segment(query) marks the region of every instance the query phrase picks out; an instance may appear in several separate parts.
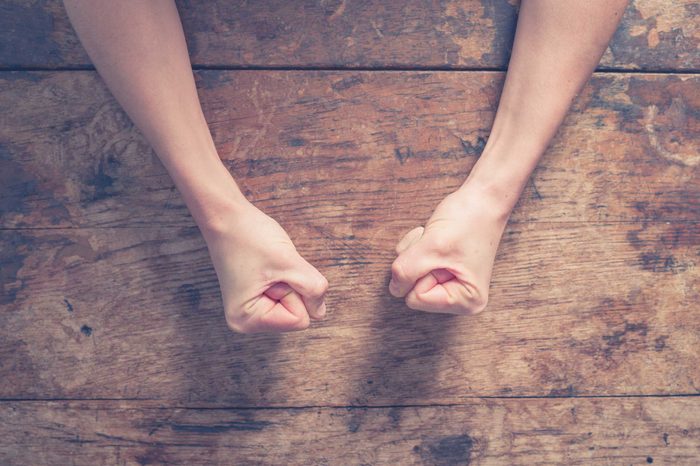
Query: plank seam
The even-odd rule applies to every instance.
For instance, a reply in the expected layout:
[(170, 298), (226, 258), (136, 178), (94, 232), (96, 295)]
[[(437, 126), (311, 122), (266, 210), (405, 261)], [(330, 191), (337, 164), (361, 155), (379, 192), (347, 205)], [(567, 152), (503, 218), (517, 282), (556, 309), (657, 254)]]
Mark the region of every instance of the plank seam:
[[(650, 225), (674, 224), (681, 225), (696, 225), (700, 224), (700, 220), (669, 219), (655, 220), (642, 219), (638, 220), (628, 220), (597, 222), (582, 220), (573, 221), (525, 220), (508, 221), (508, 225), (536, 224), (545, 225), (566, 225), (577, 226), (584, 225), (593, 227), (623, 225), (635, 225), (643, 223)], [(4, 232), (43, 231), (59, 231), (64, 230), (68, 231), (105, 230), (122, 230), (126, 229), (141, 230), (150, 230), (154, 229), (165, 230), (172, 229), (197, 228), (195, 224), (165, 224), (161, 225), (133, 225), (97, 226), (77, 226), (55, 227), (0, 227), (0, 233)]]
[[(151, 398), (15, 398), (0, 398), (0, 404), (7, 403), (29, 403), (76, 402), (149, 402), (162, 403), (162, 408), (200, 410), (301, 410), (324, 409), (377, 409), (408, 408), (434, 408), (467, 406), (470, 404), (462, 403), (392, 404), (362, 405), (301, 405), (267, 406), (205, 405), (208, 401), (202, 401), (203, 405), (192, 404), (188, 405), (170, 404), (178, 400), (174, 400)], [(602, 395), (533, 395), (511, 396), (470, 396), (462, 397), (463, 400), (524, 400), (593, 399), (643, 399), (700, 398), (700, 393), (679, 393), (677, 394), (624, 394)]]
[[(420, 66), (386, 66), (382, 67), (350, 66), (317, 66), (235, 65), (215, 65), (192, 65), (193, 71), (307, 71), (339, 71), (392, 72), (467, 72), (500, 73), (507, 71), (507, 68), (499, 67), (464, 67)], [(672, 75), (682, 74), (695, 75), (700, 74), (700, 68), (678, 69), (631, 69), (611, 67), (601, 67), (595, 69), (594, 74), (604, 73), (617, 74), (639, 74)], [(0, 66), (0, 72), (61, 72), (84, 71), (96, 71), (92, 64), (77, 64), (79, 65), (61, 66)]]

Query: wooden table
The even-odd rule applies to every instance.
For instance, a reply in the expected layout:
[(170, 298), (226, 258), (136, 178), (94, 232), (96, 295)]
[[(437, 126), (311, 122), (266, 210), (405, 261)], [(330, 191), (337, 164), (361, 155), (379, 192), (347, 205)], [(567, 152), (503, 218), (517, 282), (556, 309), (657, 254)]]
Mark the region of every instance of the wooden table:
[(306, 332), (286, 335), (235, 335), (226, 328), (216, 278), (201, 237), (165, 170), (93, 71), (58, 1), (2, 0), (0, 6), (0, 464), (184, 464), (443, 465), (466, 464), (700, 464), (700, 31), (697, 0), (638, 0), (631, 3), (612, 44), (532, 178), (506, 230), (496, 261), (489, 310), (473, 319), (416, 313), (386, 292), (394, 244), (405, 231), (426, 219), (438, 201), (462, 182), (482, 150), (492, 121), (513, 36), (518, 5), (503, 1), (294, 0), (179, 2), (203, 105), (221, 156), (250, 199), (285, 226), (302, 254), (330, 279), (329, 317)]

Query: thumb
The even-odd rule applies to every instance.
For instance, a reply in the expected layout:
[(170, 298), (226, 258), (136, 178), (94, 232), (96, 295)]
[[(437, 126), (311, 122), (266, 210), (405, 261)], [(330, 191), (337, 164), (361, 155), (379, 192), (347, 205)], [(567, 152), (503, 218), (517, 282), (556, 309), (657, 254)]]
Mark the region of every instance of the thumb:
[(432, 256), (421, 247), (420, 241), (416, 240), (412, 245), (407, 248), (396, 258), (391, 267), (392, 275), (389, 286), (389, 290), (392, 295), (396, 297), (404, 297), (413, 288), (417, 281), (427, 274), (434, 268), (435, 262)]
[(326, 312), (326, 307), (324, 299), (328, 286), (328, 281), (319, 271), (300, 256), (300, 260), (293, 269), (286, 272), (283, 276), (283, 280), (295, 291), (301, 295), (305, 306), (310, 317), (317, 319), (323, 318)]
[(406, 233), (396, 246), (396, 252), (398, 256), (407, 249), (422, 237), (424, 231), (424, 227), (420, 226), (413, 229)]

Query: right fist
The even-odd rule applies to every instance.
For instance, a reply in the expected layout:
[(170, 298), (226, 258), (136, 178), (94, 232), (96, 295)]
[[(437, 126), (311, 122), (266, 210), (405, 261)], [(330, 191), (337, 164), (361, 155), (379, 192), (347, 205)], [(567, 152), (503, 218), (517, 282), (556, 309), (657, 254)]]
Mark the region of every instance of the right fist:
[(303, 330), (308, 327), (311, 319), (320, 319), (327, 313), (324, 298), (328, 285), (326, 278), (298, 254), (290, 238), (278, 223), (251, 204), (247, 204), (242, 211), (219, 222), (216, 229), (207, 231), (204, 236), (219, 280), (227, 324), (232, 330), (242, 333), (283, 332)]

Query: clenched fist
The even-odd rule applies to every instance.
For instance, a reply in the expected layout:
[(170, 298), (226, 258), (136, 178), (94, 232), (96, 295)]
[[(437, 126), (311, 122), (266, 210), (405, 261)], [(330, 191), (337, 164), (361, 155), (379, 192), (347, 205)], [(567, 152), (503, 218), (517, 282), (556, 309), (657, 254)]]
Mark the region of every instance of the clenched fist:
[(233, 215), (227, 215), (218, 221), (216, 228), (205, 230), (204, 234), (219, 281), (227, 323), (232, 330), (243, 333), (302, 331), (308, 327), (311, 319), (322, 319), (327, 309), (323, 298), (329, 284), (323, 275), (299, 255), (289, 237), (278, 223), (248, 202)]
[(396, 247), (397, 257), (392, 266), (392, 277), (389, 288), (392, 295), (404, 298), (408, 307), (420, 311), (466, 315), (480, 312), (486, 307), (492, 269), (498, 245), (509, 215), (496, 208), (476, 190), (464, 187), (445, 198), (437, 207), (425, 227), (417, 227), (406, 234)]

